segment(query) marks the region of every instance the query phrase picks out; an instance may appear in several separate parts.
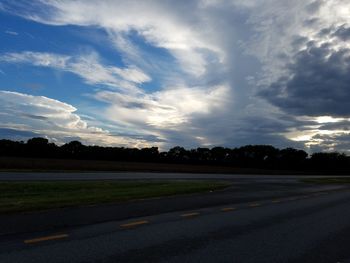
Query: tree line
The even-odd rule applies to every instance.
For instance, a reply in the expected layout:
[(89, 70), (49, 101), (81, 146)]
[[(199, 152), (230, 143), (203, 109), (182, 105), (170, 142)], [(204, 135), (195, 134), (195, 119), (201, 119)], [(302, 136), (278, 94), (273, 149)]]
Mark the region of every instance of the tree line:
[(167, 151), (160, 152), (157, 147), (144, 148), (140, 149), (136, 148), (114, 147), (90, 146), (84, 145), (78, 141), (73, 141), (59, 146), (49, 141), (45, 138), (32, 138), (26, 142), (20, 141), (4, 140), (0, 140), (0, 156), (6, 156), (40, 158), (50, 158), (92, 160), (126, 161), (131, 162), (175, 163), (188, 164), (198, 164), (228, 166), (247, 168), (272, 169), (305, 170), (313, 170), (317, 171), (326, 170), (350, 171), (350, 157), (344, 154), (336, 152), (321, 152), (308, 155), (305, 151), (292, 148), (279, 149), (269, 145), (251, 145), (235, 148), (231, 148), (221, 147), (188, 149), (178, 146), (172, 148)]

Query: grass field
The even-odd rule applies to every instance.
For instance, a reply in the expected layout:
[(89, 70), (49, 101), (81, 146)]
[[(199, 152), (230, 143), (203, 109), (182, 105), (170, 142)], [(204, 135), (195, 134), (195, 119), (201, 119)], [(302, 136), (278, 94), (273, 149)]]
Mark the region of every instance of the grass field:
[(319, 178), (303, 179), (302, 181), (306, 183), (311, 183), (328, 184), (349, 184), (350, 182), (350, 178), (343, 178), (339, 177), (337, 178)]
[(10, 171), (45, 172), (49, 171), (62, 172), (103, 171), (108, 172), (164, 172), (187, 173), (209, 173), (222, 174), (222, 173), (233, 174), (297, 174), (302, 172), (291, 171), (269, 170), (249, 168), (242, 168), (225, 166), (207, 165), (182, 164), (168, 163), (127, 162), (117, 161), (87, 160), (54, 159), (32, 158), (10, 157), (0, 157), (0, 171)]
[(148, 198), (201, 192), (222, 189), (230, 185), (229, 183), (225, 182), (199, 181), (147, 182), (141, 181), (125, 182), (97, 181), (89, 182), (75, 181), (73, 182), (52, 181), (48, 182), (0, 182), (0, 213), (20, 212), (74, 206), (119, 202)]

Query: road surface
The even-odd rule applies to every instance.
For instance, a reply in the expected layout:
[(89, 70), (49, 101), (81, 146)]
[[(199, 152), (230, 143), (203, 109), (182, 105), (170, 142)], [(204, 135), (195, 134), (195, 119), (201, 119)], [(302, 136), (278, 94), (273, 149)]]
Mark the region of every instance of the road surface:
[[(8, 215), (0, 215), (0, 263), (36, 262), (216, 262), (350, 262), (350, 187), (338, 185), (331, 186), (307, 184), (303, 183), (294, 176), (198, 175), (190, 174), (182, 174), (181, 179), (213, 179), (232, 180), (233, 186), (223, 191), (147, 200), (140, 200), (127, 203), (63, 209), (31, 213)], [(102, 174), (107, 179), (179, 179), (176, 174), (108, 174)], [(40, 174), (42, 180), (63, 177), (67, 180), (77, 180), (82, 176), (88, 180), (96, 180), (101, 174)], [(24, 176), (29, 180), (38, 179), (38, 174), (16, 174), (2, 173), (0, 177), (4, 181), (9, 175), (15, 180), (22, 180)]]
[(114, 262), (281, 262), (350, 262), (350, 190), (325, 192), (253, 202), (242, 203), (187, 211), (180, 211), (119, 221), (113, 221), (91, 225), (45, 232), (22, 234), (0, 241), (0, 263), (29, 262)]
[[(234, 180), (265, 181), (274, 181), (278, 182), (291, 181), (295, 181), (300, 179), (313, 178), (326, 178), (333, 177), (335, 176), (323, 175), (250, 175), (242, 174), (244, 175), (236, 174), (208, 174), (202, 173), (198, 174), (194, 173), (148, 173), (144, 172), (140, 173), (134, 172), (80, 172), (82, 173), (76, 172), (0, 172), (0, 181), (15, 181), (48, 180), (151, 180), (208, 180)], [(350, 175), (337, 176), (335, 177), (349, 177)]]

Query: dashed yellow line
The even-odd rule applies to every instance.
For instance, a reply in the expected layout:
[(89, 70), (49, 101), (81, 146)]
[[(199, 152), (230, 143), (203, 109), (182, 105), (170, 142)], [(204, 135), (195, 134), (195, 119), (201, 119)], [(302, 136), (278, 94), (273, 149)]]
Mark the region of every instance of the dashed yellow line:
[(32, 239), (24, 240), (25, 245), (26, 244), (30, 244), (46, 241), (61, 239), (66, 238), (70, 235), (66, 234), (57, 234), (59, 235), (54, 235), (41, 237)]
[(270, 201), (273, 203), (280, 203), (282, 201), (277, 199), (275, 200)]
[(136, 221), (123, 224), (120, 225), (121, 228), (130, 228), (135, 227), (141, 225), (147, 224), (150, 222), (146, 220), (139, 220), (141, 221)]
[(221, 211), (226, 212), (232, 211), (237, 209), (233, 207), (224, 207), (226, 208), (222, 208)]
[(257, 207), (261, 205), (260, 203), (253, 203), (249, 204), (249, 207)]
[(181, 217), (187, 217), (185, 218), (197, 216), (200, 214), (197, 212), (191, 212), (193, 213), (189, 213), (181, 214)]

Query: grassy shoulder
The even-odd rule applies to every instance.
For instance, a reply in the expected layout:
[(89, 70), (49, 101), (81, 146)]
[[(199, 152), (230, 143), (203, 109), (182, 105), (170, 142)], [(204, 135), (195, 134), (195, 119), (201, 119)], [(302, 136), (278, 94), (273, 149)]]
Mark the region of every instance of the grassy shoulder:
[(338, 177), (334, 178), (316, 178), (306, 179), (302, 179), (302, 182), (308, 183), (325, 184), (349, 184), (350, 182), (350, 176), (349, 178), (345, 177)]
[(231, 183), (212, 181), (166, 181), (160, 182), (130, 181), (124, 182), (102, 181), (57, 181), (51, 182), (36, 181), (34, 182), (0, 182), (0, 213), (8, 213), (30, 211), (76, 206), (106, 203), (114, 203), (140, 199), (194, 193), (203, 192), (222, 189), (229, 186)]

